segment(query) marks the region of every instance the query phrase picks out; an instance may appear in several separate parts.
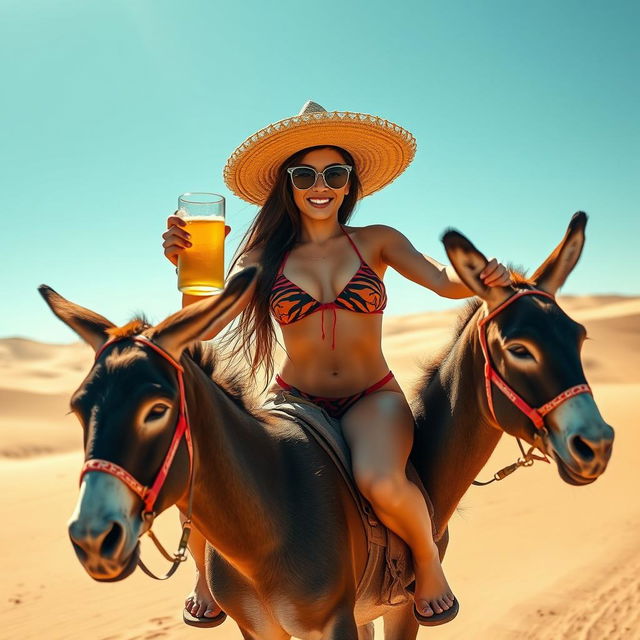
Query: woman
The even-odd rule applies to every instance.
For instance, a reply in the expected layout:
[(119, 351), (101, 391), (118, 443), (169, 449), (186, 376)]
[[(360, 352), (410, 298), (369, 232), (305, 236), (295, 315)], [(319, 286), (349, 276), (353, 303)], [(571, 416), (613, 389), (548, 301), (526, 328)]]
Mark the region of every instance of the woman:
[[(414, 613), (419, 622), (430, 625), (450, 621), (459, 608), (445, 577), (433, 539), (429, 512), (419, 489), (406, 478), (405, 468), (412, 444), (414, 424), (409, 406), (381, 351), (382, 315), (387, 300), (382, 277), (389, 265), (408, 278), (448, 298), (463, 298), (472, 295), (453, 270), (418, 252), (404, 235), (389, 226), (346, 227), (357, 200), (387, 185), (408, 166), (415, 152), (415, 140), (406, 130), (370, 115), (329, 112), (309, 101), (298, 116), (270, 125), (245, 141), (230, 158), (225, 168), (225, 182), (239, 196), (262, 207), (244, 238), (230, 272), (258, 262), (263, 269), (252, 300), (242, 312), (238, 326), (225, 337), (235, 355), (248, 357), (254, 371), (263, 365), (270, 380), (273, 370), (274, 320), (281, 326), (286, 356), (269, 390), (288, 389), (311, 400), (339, 419), (351, 453), (355, 480), (362, 494), (369, 500), (381, 521), (406, 541), (413, 552), (416, 578)], [(218, 624), (225, 618), (207, 588), (204, 567), (204, 540), (198, 534), (190, 545), (198, 570), (196, 587), (187, 600), (183, 618), (191, 624)], [(173, 263), (190, 242), (179, 218), (170, 216), (164, 238), (165, 256)], [(493, 259), (480, 276), (487, 286), (504, 286), (510, 281), (506, 268)], [(184, 295), (183, 306), (199, 299)]]

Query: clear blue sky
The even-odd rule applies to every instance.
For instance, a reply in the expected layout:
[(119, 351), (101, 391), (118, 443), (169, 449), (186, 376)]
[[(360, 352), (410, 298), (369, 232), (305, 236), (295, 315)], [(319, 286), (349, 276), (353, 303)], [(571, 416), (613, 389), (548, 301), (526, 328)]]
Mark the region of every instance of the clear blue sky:
[[(3, 250), (1, 336), (21, 336), (52, 342), (73, 342), (77, 336), (51, 314), (35, 289), (41, 283), (121, 324), (142, 310), (156, 323), (180, 306), (174, 271), (161, 252), (161, 234), (181, 192), (214, 191), (229, 196), (227, 214), (233, 228), (227, 247), (230, 255), (257, 209), (228, 193), (220, 175), (227, 157), (245, 137), (271, 122), (296, 114), (308, 98), (328, 108), (372, 113), (401, 124), (416, 136), (419, 148), (414, 163), (393, 185), (361, 202), (351, 224), (388, 223), (405, 233), (420, 251), (445, 261), (439, 237), (448, 225), (458, 228), (486, 253), (533, 270), (561, 238), (572, 213), (582, 208), (590, 214), (586, 250), (564, 293), (639, 293), (640, 111), (639, 1), (546, 0), (285, 2), (188, 0), (2, 0), (0, 7), (0, 69), (2, 79), (0, 169)], [(401, 314), (439, 308), (452, 304), (390, 272), (390, 313)]]

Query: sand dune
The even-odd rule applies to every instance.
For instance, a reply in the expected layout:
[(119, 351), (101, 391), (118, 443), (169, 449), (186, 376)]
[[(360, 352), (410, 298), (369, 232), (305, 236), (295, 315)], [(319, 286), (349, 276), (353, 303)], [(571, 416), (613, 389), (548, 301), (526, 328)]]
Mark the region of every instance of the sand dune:
[(0, 387), (4, 389), (30, 390), (36, 393), (47, 394), (60, 393), (67, 394), (80, 383), (86, 374), (93, 355), (92, 349), (82, 342), (60, 345), (35, 342), (21, 338), (0, 339)]
[(19, 338), (0, 339), (0, 453), (0, 457), (13, 458), (75, 450), (80, 446), (78, 425), (75, 417), (67, 415), (70, 395), (88, 373), (93, 356), (92, 349), (83, 343), (64, 345), (45, 344)]
[[(640, 502), (635, 494), (640, 478), (637, 453), (640, 449), (640, 431), (637, 424), (640, 392), (640, 298), (600, 297), (561, 298), (564, 309), (587, 327), (590, 338), (585, 344), (583, 362), (601, 412), (616, 429), (616, 445), (609, 469), (595, 484), (578, 488), (563, 484), (554, 468), (541, 464), (518, 472), (504, 482), (468, 491), (451, 523), (451, 543), (444, 567), (463, 607), (457, 620), (444, 627), (420, 631), (419, 638), (581, 640), (640, 638)], [(159, 584), (137, 572), (122, 583), (98, 584), (89, 579), (77, 561), (66, 536), (66, 522), (77, 498), (77, 475), (82, 460), (80, 430), (74, 417), (67, 414), (69, 396), (88, 372), (93, 352), (83, 344), (52, 345), (16, 338), (0, 339), (0, 508), (6, 523), (0, 530), (0, 554), (4, 571), (0, 587), (0, 638), (131, 639), (211, 637), (230, 640), (242, 638), (232, 621), (210, 632), (187, 628), (180, 620), (181, 603), (191, 586), (191, 568), (182, 568), (172, 580)], [(384, 342), (385, 352), (404, 389), (409, 392), (420, 371), (420, 365), (447, 343), (458, 313), (447, 311), (387, 318)], [(480, 477), (485, 478), (517, 456), (516, 444), (504, 437)], [(173, 510), (159, 518), (158, 532), (171, 548), (177, 539), (177, 519)], [(142, 554), (158, 570), (165, 565), (147, 544)], [(376, 624), (377, 638), (383, 638), (381, 624)]]

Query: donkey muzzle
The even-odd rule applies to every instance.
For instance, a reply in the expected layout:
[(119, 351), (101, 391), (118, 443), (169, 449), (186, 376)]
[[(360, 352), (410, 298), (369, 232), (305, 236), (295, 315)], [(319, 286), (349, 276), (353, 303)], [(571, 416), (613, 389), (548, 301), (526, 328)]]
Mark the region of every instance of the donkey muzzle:
[(130, 574), (136, 568), (138, 540), (141, 524), (139, 516), (140, 504), (138, 497), (116, 478), (103, 473), (93, 472), (85, 475), (82, 481), (78, 503), (68, 525), (69, 535), (78, 559), (91, 577), (101, 581), (119, 580)]
[(549, 440), (562, 477), (572, 484), (587, 484), (598, 478), (605, 470), (611, 455), (614, 437), (614, 430), (603, 419), (591, 394), (583, 394), (568, 400), (550, 413), (547, 418), (549, 429)]

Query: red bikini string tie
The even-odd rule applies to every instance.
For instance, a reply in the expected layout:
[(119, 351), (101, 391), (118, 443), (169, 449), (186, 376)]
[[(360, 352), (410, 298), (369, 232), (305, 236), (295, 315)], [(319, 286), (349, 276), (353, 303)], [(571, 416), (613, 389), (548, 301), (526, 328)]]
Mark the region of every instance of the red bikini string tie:
[(324, 319), (324, 313), (325, 309), (333, 309), (333, 318), (332, 341), (332, 345), (331, 349), (335, 351), (335, 341), (337, 318), (336, 309), (337, 307), (334, 302), (322, 304), (320, 308), (321, 310), (321, 324), (322, 336), (323, 342), (325, 338)]

